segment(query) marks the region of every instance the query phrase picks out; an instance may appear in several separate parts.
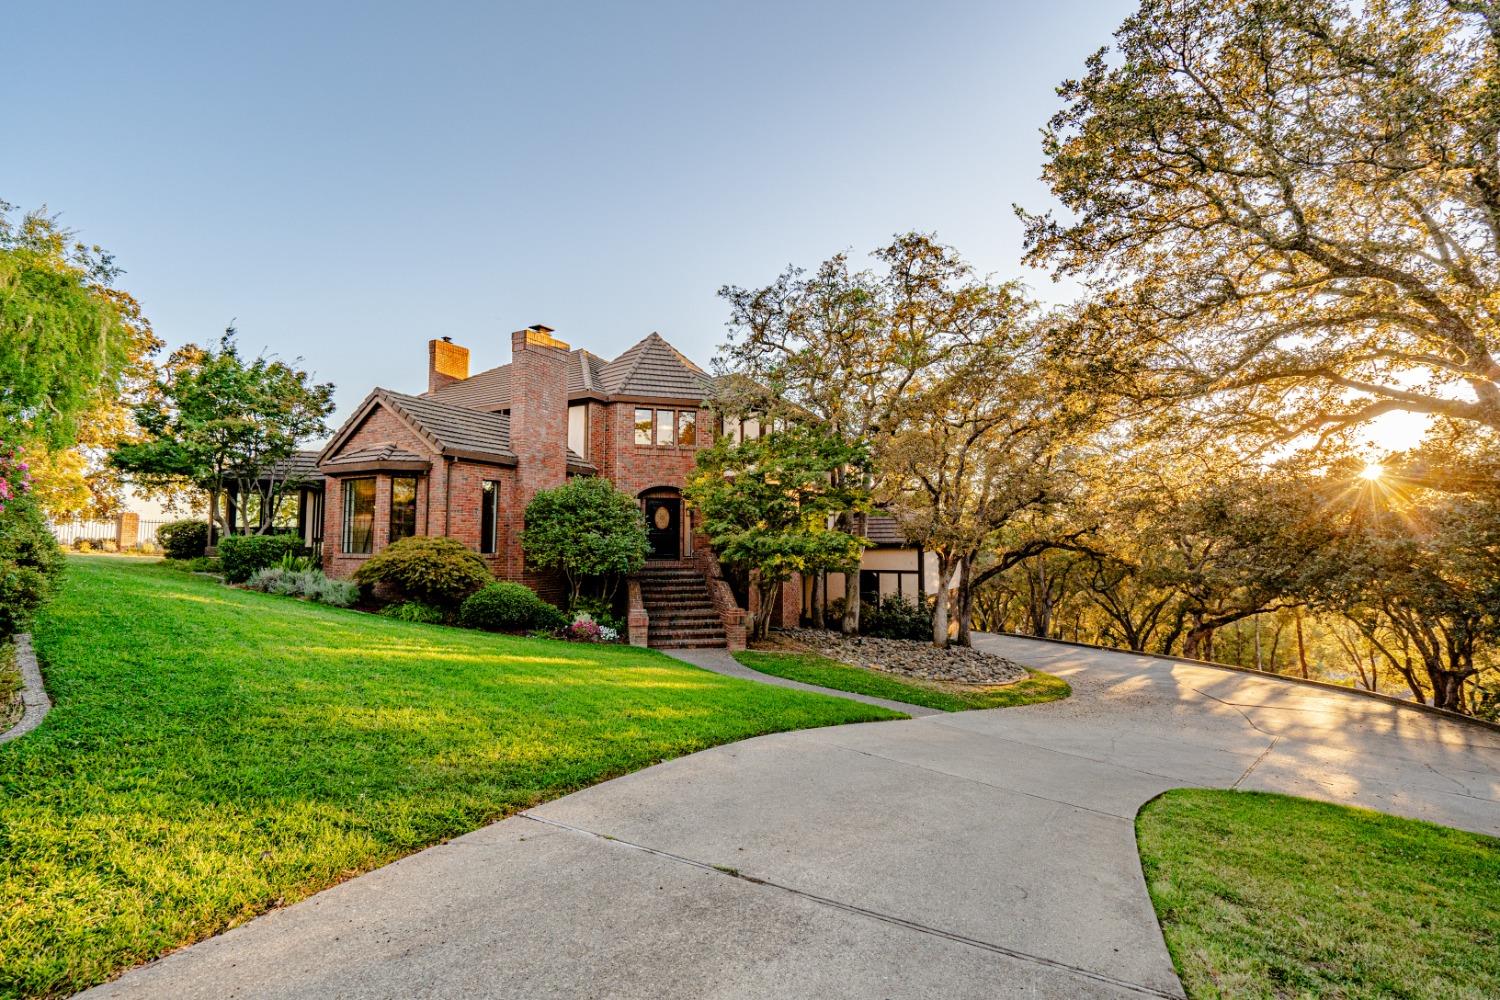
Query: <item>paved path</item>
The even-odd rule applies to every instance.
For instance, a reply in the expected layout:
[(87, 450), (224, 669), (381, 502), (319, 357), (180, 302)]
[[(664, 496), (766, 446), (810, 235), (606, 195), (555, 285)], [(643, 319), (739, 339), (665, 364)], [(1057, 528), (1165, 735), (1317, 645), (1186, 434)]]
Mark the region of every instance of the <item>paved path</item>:
[(574, 794), (386, 867), (128, 975), (94, 995), (125, 998), (790, 997), (1128, 997), (1181, 995), (1143, 885), (1134, 845), (1133, 818), (1140, 804), (1167, 788), (1190, 785), (1271, 789), (1362, 805), (1500, 834), (1500, 734), (1350, 695), (1204, 667), (1019, 639), (984, 637), (986, 647), (1067, 677), (1076, 695), (1065, 702), (767, 736), (683, 758)]
[(4, 743), (18, 738), (35, 729), (50, 711), (51, 704), (28, 633), (17, 634), (14, 640), (16, 661), (22, 682), (21, 697), (23, 708), (22, 715), (11, 728), (0, 733), (0, 743)]

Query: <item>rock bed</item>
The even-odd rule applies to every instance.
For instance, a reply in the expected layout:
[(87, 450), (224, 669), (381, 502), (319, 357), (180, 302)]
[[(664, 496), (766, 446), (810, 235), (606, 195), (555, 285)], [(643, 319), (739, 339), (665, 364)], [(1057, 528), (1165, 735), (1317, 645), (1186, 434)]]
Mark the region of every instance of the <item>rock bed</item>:
[(994, 685), (1012, 682), (1028, 675), (1024, 667), (1003, 657), (970, 648), (953, 646), (943, 651), (925, 642), (867, 637), (847, 638), (835, 632), (798, 628), (778, 631), (780, 637), (840, 662), (924, 680), (974, 685)]

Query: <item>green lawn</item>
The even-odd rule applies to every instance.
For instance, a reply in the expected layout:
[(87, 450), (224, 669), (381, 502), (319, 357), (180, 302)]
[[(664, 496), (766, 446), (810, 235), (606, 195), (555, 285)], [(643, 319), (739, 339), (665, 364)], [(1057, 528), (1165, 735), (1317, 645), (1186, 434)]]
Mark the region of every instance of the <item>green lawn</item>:
[(39, 730), (0, 748), (0, 997), (66, 995), (130, 966), (414, 851), (552, 797), (672, 757), (765, 732), (902, 716), (862, 704), (720, 677), (646, 650), (512, 638), (402, 622), (229, 588), (155, 564), (106, 558), (72, 558), (61, 591), (34, 627), (36, 643), (56, 706)]
[(857, 693), (950, 712), (977, 709), (1007, 707), (1050, 701), (1067, 697), (1072, 690), (1063, 679), (1038, 671), (1031, 671), (1028, 677), (1010, 685), (971, 689), (907, 679), (890, 674), (842, 663), (818, 654), (747, 651), (734, 654), (741, 664), (759, 672), (842, 691)]
[(1190, 997), (1500, 998), (1500, 840), (1425, 823), (1315, 801), (1261, 793), (1183, 789), (1168, 792), (1141, 809), (1136, 826), (1144, 871), (1172, 958)]

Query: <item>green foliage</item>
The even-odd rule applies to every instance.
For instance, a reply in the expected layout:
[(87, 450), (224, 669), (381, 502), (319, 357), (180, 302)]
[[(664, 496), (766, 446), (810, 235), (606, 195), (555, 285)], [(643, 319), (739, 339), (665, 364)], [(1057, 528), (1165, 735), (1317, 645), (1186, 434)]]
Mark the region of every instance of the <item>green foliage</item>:
[(389, 605), (380, 611), (381, 615), (400, 621), (423, 624), (441, 624), (449, 617), (443, 608), (417, 601), (403, 601)]
[(80, 419), (105, 398), (115, 395), (131, 360), (139, 332), (109, 285), (120, 272), (109, 253), (77, 242), (73, 233), (58, 226), (54, 218), (35, 211), (13, 221), (12, 206), (0, 200), (0, 435), (27, 445), (70, 446), (80, 430)]
[(296, 555), (303, 547), (300, 538), (294, 535), (231, 535), (221, 539), (218, 548), (219, 557), (226, 579), (232, 583), (244, 583), (255, 571), (279, 565), (287, 555)]
[(615, 602), (604, 598), (584, 596), (573, 601), (569, 610), (573, 616), (585, 615), (602, 626), (612, 629), (618, 633), (624, 631), (623, 623), (615, 611)]
[(759, 592), (761, 612), (753, 624), (753, 635), (762, 636), (767, 632), (777, 587), (797, 573), (810, 574), (856, 568), (866, 540), (828, 526), (831, 517), (869, 509), (869, 494), (863, 484), (869, 460), (864, 444), (848, 444), (817, 428), (794, 423), (774, 434), (736, 444), (724, 436), (698, 454), (697, 467), (685, 493), (688, 502), (700, 512), (710, 543), (723, 565), (750, 576)]
[(562, 486), (538, 492), (527, 506), (521, 543), (530, 567), (561, 572), (569, 584), (570, 607), (575, 605), (584, 582), (602, 578), (608, 582), (604, 592), (611, 594), (619, 578), (641, 569), (650, 547), (641, 509), (635, 500), (615, 489), (609, 480), (596, 477), (575, 477)]
[(209, 528), (204, 520), (188, 519), (167, 523), (158, 529), (157, 538), (167, 558), (179, 560), (188, 560), (203, 556), (207, 547), (209, 538)]
[(9, 499), (0, 511), (0, 642), (27, 627), (34, 613), (50, 595), (63, 569), (63, 556), (39, 508), (29, 497), (22, 496)]
[(613, 645), (579, 645), (429, 628), (228, 588), (140, 560), (76, 559), (33, 632), (58, 709), (28, 737), (0, 748), (0, 920), (0, 995), (66, 997), (141, 963), (545, 800), (678, 756), (768, 732), (898, 716), (873, 706), (709, 674), (649, 650)]
[(446, 608), (455, 608), (469, 595), (493, 579), (483, 559), (454, 539), (428, 536), (412, 536), (394, 542), (365, 562), (353, 576), (357, 582), (368, 587), (384, 583), (403, 599), (420, 601)]
[(1145, 804), (1135, 821), (1142, 867), (1169, 951), (1189, 997), (1279, 998), (1290, 997), (1388, 998), (1392, 997), (1471, 998), (1500, 996), (1500, 949), (1493, 947), (1500, 896), (1500, 839), (1333, 804), (1266, 793), (1176, 788)]
[(932, 639), (932, 619), (930, 610), (895, 594), (889, 594), (874, 603), (865, 602), (861, 611), (860, 622), (860, 633), (871, 637), (922, 641)]
[[(328, 434), (326, 419), (333, 411), (333, 385), (312, 383), (310, 374), (286, 362), (263, 357), (246, 360), (235, 345), (231, 328), (214, 349), (190, 344), (173, 353), (133, 414), (145, 437), (116, 447), (111, 454), (112, 465), (148, 485), (167, 487), (195, 487), (208, 494), (210, 519), (223, 530), (252, 531), (251, 508), (275, 510), (298, 481), (281, 468), (302, 442)], [(256, 502), (240, 502), (240, 524), (228, 525), (219, 504), (229, 484), (236, 485), (239, 496)]]
[(568, 624), (568, 617), (560, 610), (544, 600), (527, 586), (511, 582), (495, 582), (474, 593), (463, 602), (458, 622), (465, 627), (489, 631), (512, 632), (524, 632), (532, 630), (555, 630)]

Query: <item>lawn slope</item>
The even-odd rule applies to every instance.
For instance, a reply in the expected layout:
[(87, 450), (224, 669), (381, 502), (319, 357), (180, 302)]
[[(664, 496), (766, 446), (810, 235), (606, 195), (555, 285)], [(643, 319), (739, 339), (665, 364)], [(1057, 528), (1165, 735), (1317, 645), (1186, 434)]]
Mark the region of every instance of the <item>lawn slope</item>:
[(1191, 998), (1272, 998), (1314, 996), (1349, 998), (1500, 998), (1500, 839), (1342, 806), (1272, 794), (1182, 788), (1165, 793), (1142, 808), (1136, 826), (1144, 873), (1177, 970)]
[(1071, 695), (1071, 687), (1059, 677), (1039, 671), (1029, 671), (1029, 676), (1008, 685), (982, 688), (964, 688), (959, 686), (924, 682), (840, 662), (819, 654), (747, 651), (734, 654), (740, 663), (756, 671), (804, 683), (950, 712), (990, 708), (1011, 707), (1061, 699)]
[(134, 964), (519, 809), (666, 758), (766, 732), (900, 716), (864, 704), (720, 677), (645, 650), (509, 638), (402, 622), (232, 589), (153, 564), (73, 557), (60, 594), (35, 626), (36, 644), (56, 706), (39, 730), (0, 748), (0, 997), (66, 995)]

